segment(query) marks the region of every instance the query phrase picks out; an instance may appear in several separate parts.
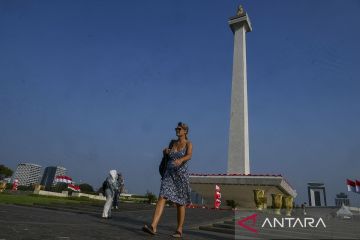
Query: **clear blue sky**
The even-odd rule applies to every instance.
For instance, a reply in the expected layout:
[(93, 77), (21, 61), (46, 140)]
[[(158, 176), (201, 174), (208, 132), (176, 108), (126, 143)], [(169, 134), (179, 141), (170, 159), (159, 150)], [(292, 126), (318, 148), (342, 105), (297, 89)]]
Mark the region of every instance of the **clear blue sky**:
[[(236, 12), (237, 5), (242, 3), (251, 18), (253, 31), (247, 35), (250, 148), (251, 172), (255, 174), (282, 174), (299, 193), (298, 202), (307, 201), (306, 183), (310, 181), (325, 182), (328, 204), (333, 205), (335, 194), (346, 191), (345, 178), (360, 179), (360, 56), (360, 1), (163, 1), (0, 1), (0, 162), (15, 170), (19, 162), (32, 162), (43, 166), (58, 165), (66, 167), (75, 181), (87, 182), (98, 188), (110, 169), (118, 169), (124, 174), (129, 192), (144, 193), (147, 189), (159, 193), (159, 175), (157, 169), (162, 149), (175, 134), (174, 127), (179, 120), (189, 124), (194, 150), (190, 168), (193, 173), (226, 173), (231, 87), (233, 36), (227, 22)], [(352, 203), (360, 206), (360, 195), (349, 193)]]

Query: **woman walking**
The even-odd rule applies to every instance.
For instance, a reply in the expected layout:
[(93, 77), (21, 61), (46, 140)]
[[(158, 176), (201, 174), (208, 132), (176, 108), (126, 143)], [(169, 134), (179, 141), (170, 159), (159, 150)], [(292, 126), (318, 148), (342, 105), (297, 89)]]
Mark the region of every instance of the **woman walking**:
[(175, 128), (177, 139), (172, 141), (169, 147), (163, 150), (164, 155), (167, 159), (166, 169), (162, 178), (159, 197), (158, 200), (151, 224), (143, 226), (143, 231), (155, 236), (157, 230), (157, 226), (161, 217), (167, 199), (176, 204), (177, 210), (177, 227), (175, 233), (171, 236), (178, 238), (182, 237), (183, 226), (185, 217), (185, 206), (190, 203), (190, 193), (188, 169), (188, 162), (191, 158), (192, 154), (192, 143), (189, 141), (188, 136), (189, 128), (185, 123), (179, 122), (176, 128)]

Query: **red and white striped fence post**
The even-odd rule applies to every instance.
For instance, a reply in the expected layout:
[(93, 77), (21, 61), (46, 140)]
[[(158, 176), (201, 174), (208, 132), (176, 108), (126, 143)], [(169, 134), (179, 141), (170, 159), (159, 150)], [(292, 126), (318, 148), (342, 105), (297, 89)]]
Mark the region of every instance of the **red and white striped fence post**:
[(215, 196), (214, 205), (215, 209), (219, 209), (221, 204), (221, 199), (220, 186), (216, 185), (215, 186)]

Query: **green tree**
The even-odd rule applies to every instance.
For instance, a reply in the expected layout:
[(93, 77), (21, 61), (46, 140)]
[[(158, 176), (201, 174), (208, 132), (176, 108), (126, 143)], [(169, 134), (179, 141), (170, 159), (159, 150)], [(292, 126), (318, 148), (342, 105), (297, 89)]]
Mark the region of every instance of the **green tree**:
[(13, 170), (12, 170), (4, 165), (0, 165), (0, 175), (4, 175), (4, 177), (11, 177), (13, 174)]
[(90, 184), (84, 183), (83, 183), (79, 185), (81, 192), (86, 193), (90, 193), (88, 194), (94, 193), (94, 189), (93, 188)]

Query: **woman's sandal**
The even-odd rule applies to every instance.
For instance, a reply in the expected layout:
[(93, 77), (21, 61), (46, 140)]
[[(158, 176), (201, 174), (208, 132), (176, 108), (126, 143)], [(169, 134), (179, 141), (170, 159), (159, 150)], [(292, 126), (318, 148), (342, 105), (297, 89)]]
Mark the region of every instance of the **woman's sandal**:
[(182, 238), (182, 233), (183, 232), (177, 231), (172, 235), (172, 237), (177, 238)]
[(144, 227), (142, 229), (143, 231), (152, 235), (156, 235), (156, 233), (151, 225), (147, 226), (148, 225), (144, 225)]

